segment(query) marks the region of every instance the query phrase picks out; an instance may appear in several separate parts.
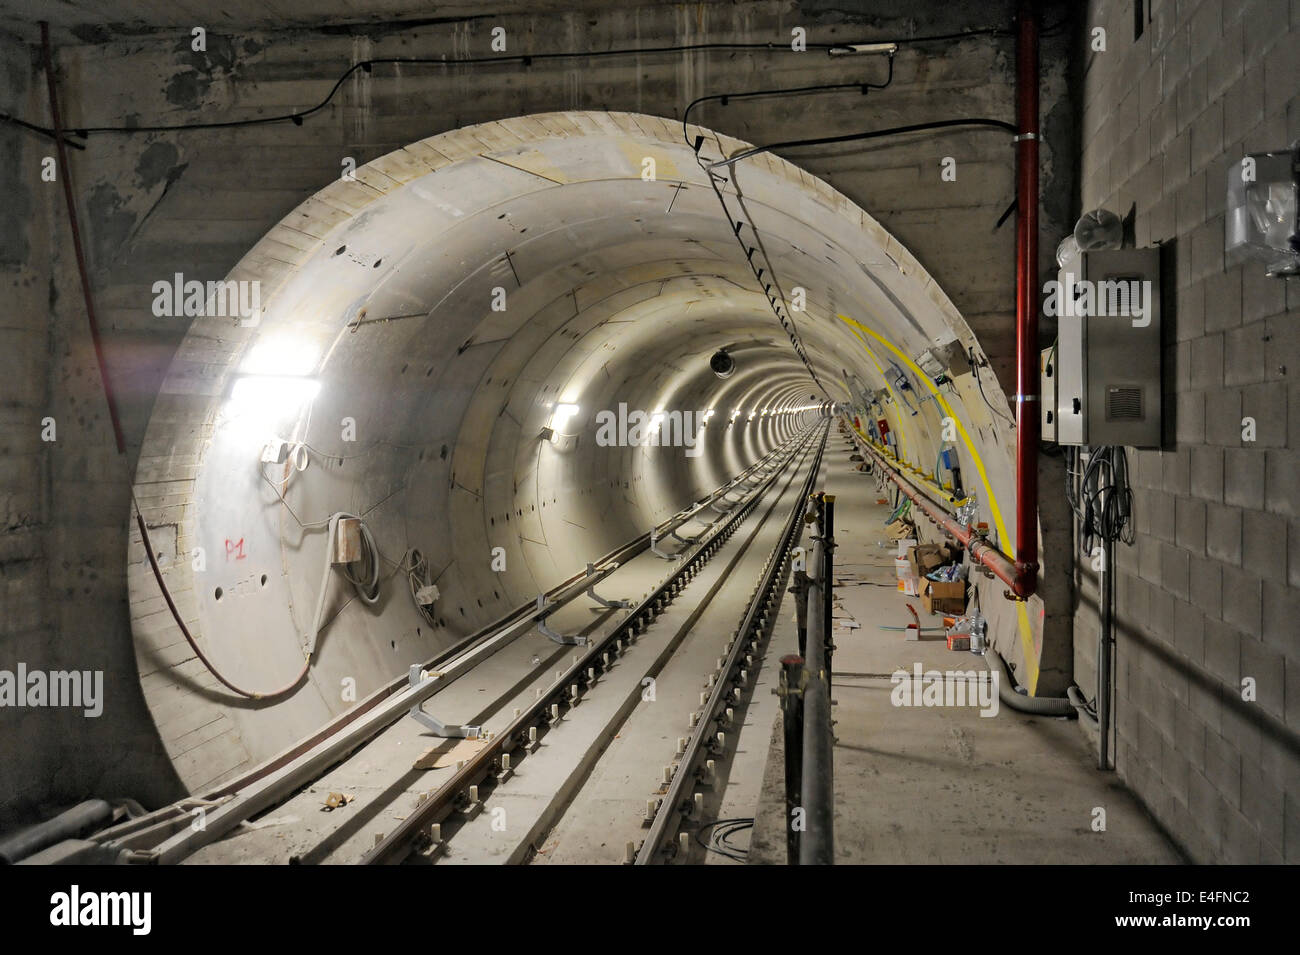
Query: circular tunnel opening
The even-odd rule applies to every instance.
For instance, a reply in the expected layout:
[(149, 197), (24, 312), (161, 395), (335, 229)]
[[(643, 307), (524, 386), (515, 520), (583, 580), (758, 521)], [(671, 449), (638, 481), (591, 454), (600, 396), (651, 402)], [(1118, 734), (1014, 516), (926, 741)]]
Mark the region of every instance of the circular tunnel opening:
[[(1012, 456), (971, 371), (934, 376), (917, 362), (927, 353), (979, 354), (974, 335), (918, 262), (865, 212), (823, 182), (769, 153), (711, 172), (706, 165), (749, 145), (714, 132), (651, 116), (585, 112), (528, 116), (443, 133), (375, 160), (303, 202), (242, 259), (227, 279), (235, 313), (196, 318), (160, 392), (141, 458), (176, 494), (143, 514), (149, 528), (175, 526), (175, 558), (164, 562), (165, 583), (210, 663), (236, 685), (264, 690), (282, 686), (306, 665), (300, 686), (276, 699), (246, 699), (227, 691), (152, 615), (135, 633), (147, 701), (160, 728), (199, 707), (225, 720), (231, 730), (176, 760), (181, 779), (194, 788), (279, 752), (405, 669), (502, 616), (721, 484), (837, 406), (885, 422), (899, 460), (928, 473), (945, 446), (962, 459), (993, 537), (1010, 550)], [(130, 578), (134, 617), (160, 603), (157, 583), (146, 573)], [(714, 363), (722, 352), (731, 366), (724, 378)]]

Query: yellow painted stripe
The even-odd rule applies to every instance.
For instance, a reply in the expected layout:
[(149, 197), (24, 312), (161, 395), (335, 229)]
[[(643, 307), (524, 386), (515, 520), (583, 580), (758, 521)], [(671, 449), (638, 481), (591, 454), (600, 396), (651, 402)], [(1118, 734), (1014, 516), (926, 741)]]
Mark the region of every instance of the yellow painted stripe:
[[(901, 410), (904, 406), (900, 398), (891, 385), (888, 377), (885, 373), (882, 364), (863, 336), (854, 328), (850, 327), (850, 331), (857, 337), (879, 372), (885, 387), (894, 398), (896, 411), (895, 418), (895, 428), (899, 434), (899, 450), (905, 463), (908, 459), (908, 450), (906, 432), (902, 424), (903, 415)], [(888, 410), (885, 417), (889, 417)]]
[[(1007, 531), (1000, 508), (980, 456), (963, 423), (931, 380), (906, 354), (886, 338), (865, 325), (840, 313), (839, 318), (853, 331), (860, 331), (872, 337), (886, 347), (911, 370), (935, 397), (936, 401), (953, 420), (964, 445), (967, 449), (979, 475), (1001, 547), (1010, 556), (1014, 558), (1014, 543)], [(1017, 601), (1019, 632), (1027, 671), (1026, 688), (1031, 695), (1035, 693), (1039, 674), (1039, 662), (1024, 601)], [(872, 352), (871, 359), (881, 366)]]

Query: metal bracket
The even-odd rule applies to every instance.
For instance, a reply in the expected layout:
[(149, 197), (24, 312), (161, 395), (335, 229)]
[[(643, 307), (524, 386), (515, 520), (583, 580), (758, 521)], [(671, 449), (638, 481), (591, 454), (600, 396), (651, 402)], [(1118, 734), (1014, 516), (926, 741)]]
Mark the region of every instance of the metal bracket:
[[(588, 638), (581, 636), (567, 636), (551, 629), (546, 622), (548, 614), (542, 616), (537, 623), (537, 628), (539, 632), (555, 643), (567, 645), (585, 646), (589, 643)], [(546, 608), (544, 595), (539, 594), (537, 598), (537, 610), (542, 612)]]
[(652, 530), (650, 537), (650, 551), (660, 558), (671, 561), (679, 559), (679, 554), (668, 553), (663, 551), (658, 548), (658, 538), (656, 530)]
[[(410, 716), (439, 737), (450, 738), (478, 739), (482, 731), (482, 726), (462, 725), (450, 725), (445, 723), (423, 710), (423, 704), (417, 704), (408, 712)], [(417, 663), (410, 666), (408, 680), (409, 686), (418, 686), (425, 678), (421, 668)]]
[[(589, 586), (586, 590), (587, 596), (602, 606), (611, 609), (628, 609), (632, 607), (632, 601), (618, 599), (612, 600), (604, 598), (595, 592), (594, 586)], [(593, 577), (596, 573), (594, 564), (587, 562), (586, 569), (587, 577)]]

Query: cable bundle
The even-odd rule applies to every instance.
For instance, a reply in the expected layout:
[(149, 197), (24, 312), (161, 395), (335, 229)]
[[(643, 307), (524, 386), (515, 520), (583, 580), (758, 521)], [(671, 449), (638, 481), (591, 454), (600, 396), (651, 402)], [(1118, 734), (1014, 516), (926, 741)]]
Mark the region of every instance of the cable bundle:
[(1089, 557), (1101, 541), (1120, 541), (1129, 545), (1134, 544), (1134, 530), (1132, 522), (1132, 492), (1130, 488), (1126, 448), (1106, 446), (1094, 449), (1086, 465), (1080, 472), (1081, 456), (1078, 449), (1071, 450), (1068, 463), (1070, 479), (1067, 483), (1067, 499), (1079, 523), (1080, 552)]
[[(731, 840), (740, 833), (752, 829), (754, 825), (754, 818), (735, 818), (719, 820), (702, 826), (695, 833), (696, 841), (707, 850), (737, 862), (743, 863), (747, 862), (748, 846), (740, 846)], [(706, 842), (705, 832), (709, 834)]]

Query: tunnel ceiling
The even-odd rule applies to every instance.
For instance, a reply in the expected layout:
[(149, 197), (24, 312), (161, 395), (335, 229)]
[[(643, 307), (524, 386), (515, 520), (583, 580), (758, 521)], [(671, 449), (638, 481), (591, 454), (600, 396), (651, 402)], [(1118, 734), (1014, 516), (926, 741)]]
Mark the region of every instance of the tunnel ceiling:
[[(215, 663), (244, 686), (279, 687), (298, 669), (314, 616), (326, 550), (321, 522), (339, 510), (365, 517), (394, 577), (375, 608), (347, 601), (352, 589), (327, 574), (326, 619), (307, 684), (283, 703), (249, 703), (227, 695), (179, 643), (146, 566), (133, 551), (131, 595), (138, 656), (148, 702), (167, 742), (183, 699), (213, 715), (212, 740), (175, 758), (181, 777), (194, 788), (275, 752), (346, 706), (336, 688), (351, 677), (364, 692), (534, 595), (718, 485), (813, 419), (787, 410), (886, 387), (891, 362), (905, 373), (913, 393), (885, 408), (912, 463), (933, 463), (949, 415), (964, 426), (959, 451), (979, 458), (979, 491), (995, 533), (1009, 546), (1011, 509), (993, 515), (1012, 484), (1010, 453), (969, 373), (937, 397), (911, 359), (938, 342), (979, 347), (955, 309), (913, 257), (850, 200), (788, 162), (765, 154), (719, 170), (729, 219), (687, 139), (704, 136), (703, 160), (734, 154), (747, 145), (704, 129), (636, 114), (578, 112), (521, 117), (441, 134), (375, 160), (305, 201), (243, 258), (228, 279), (259, 283), (261, 312), (252, 318), (195, 318), (158, 397), (135, 483), (143, 515), (162, 540), (167, 583)], [(666, 447), (601, 446), (595, 441), (597, 412), (713, 411), (697, 453)], [(415, 610), (398, 565), (417, 547), (439, 579), (436, 627)], [(807, 311), (788, 312), (812, 366), (801, 363), (746, 258), (752, 247), (788, 308), (796, 286), (806, 291)], [(306, 445), (287, 465), (258, 463), (271, 436)], [(736, 374), (721, 381), (708, 368), (709, 356), (725, 346), (737, 361)], [(508, 570), (493, 570), (490, 555), (502, 547)], [(1002, 400), (990, 375), (984, 390)]]

